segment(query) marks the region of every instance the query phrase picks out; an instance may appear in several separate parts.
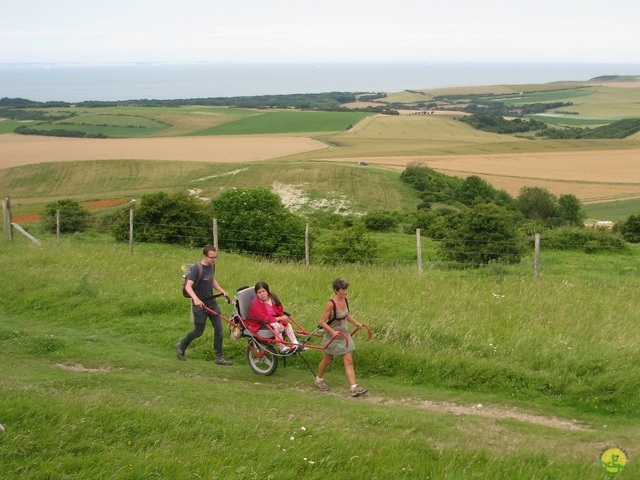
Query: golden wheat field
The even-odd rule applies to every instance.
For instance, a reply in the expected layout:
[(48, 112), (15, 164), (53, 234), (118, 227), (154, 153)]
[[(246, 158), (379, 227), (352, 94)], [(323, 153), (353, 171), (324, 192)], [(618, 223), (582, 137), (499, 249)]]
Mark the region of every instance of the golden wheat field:
[(86, 160), (116, 160), (120, 159), (143, 160), (176, 160), (206, 162), (248, 162), (280, 157), (327, 147), (323, 143), (303, 137), (256, 136), (202, 137), (168, 137), (133, 139), (94, 139), (39, 136), (29, 136), (14, 134), (0, 135), (0, 169), (38, 163)]

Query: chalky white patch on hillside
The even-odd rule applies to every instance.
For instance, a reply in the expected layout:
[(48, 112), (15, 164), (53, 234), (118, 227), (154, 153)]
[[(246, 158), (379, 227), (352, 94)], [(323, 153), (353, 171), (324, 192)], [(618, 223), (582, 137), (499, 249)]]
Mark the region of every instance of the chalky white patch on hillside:
[(226, 176), (235, 175), (244, 171), (248, 170), (248, 168), (243, 168), (241, 169), (237, 169), (232, 171), (226, 172), (220, 174), (212, 175), (193, 180), (193, 182), (198, 182), (205, 181), (210, 179), (223, 177)]
[(187, 193), (191, 196), (196, 198), (206, 203), (210, 201), (210, 198), (199, 196), (202, 191), (201, 189), (191, 188), (187, 189)]
[(304, 191), (304, 185), (289, 185), (274, 181), (272, 187), (272, 191), (280, 196), (282, 202), (291, 212), (296, 213), (303, 209), (308, 210), (318, 210), (346, 216), (352, 214), (361, 215), (361, 212), (353, 212), (348, 200), (345, 196), (334, 192), (327, 192), (327, 195), (332, 196), (331, 200), (325, 198), (312, 200)]

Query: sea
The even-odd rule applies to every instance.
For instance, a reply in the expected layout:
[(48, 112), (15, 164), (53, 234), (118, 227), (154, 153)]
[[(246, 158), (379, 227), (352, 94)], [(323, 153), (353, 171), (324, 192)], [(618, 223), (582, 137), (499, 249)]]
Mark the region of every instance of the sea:
[(585, 81), (602, 75), (640, 75), (640, 64), (595, 63), (316, 63), (98, 63), (92, 64), (30, 63), (0, 63), (0, 98), (21, 98), (36, 101), (63, 101), (67, 102), (135, 100), (140, 99), (177, 99), (315, 93), (339, 91), (395, 93), (399, 91), (462, 86), (501, 85), (547, 83), (561, 81)]

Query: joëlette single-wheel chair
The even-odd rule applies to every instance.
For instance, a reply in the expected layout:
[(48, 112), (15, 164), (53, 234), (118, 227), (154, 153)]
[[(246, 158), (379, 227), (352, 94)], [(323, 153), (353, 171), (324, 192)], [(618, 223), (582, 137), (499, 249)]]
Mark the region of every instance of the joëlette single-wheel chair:
[[(253, 287), (240, 287), (232, 301), (227, 297), (228, 302), (233, 304), (234, 309), (230, 319), (222, 315), (219, 316), (230, 325), (230, 337), (237, 340), (244, 337), (248, 339), (246, 357), (250, 368), (257, 374), (265, 376), (272, 375), (278, 367), (279, 359), (298, 354), (305, 362), (312, 372), (311, 368), (302, 353), (310, 349), (323, 350), (341, 336), (348, 342), (348, 338), (342, 332), (323, 347), (313, 343), (315, 339), (322, 338), (324, 330), (318, 326), (314, 331), (309, 332), (286, 311), (284, 312), (300, 342), (297, 346), (288, 339), (276, 340), (276, 333), (268, 322), (249, 318), (248, 314), (256, 294)], [(248, 328), (246, 322), (248, 320), (263, 322), (259, 330), (255, 333)], [(362, 324), (362, 328), (355, 328), (351, 335), (353, 335), (361, 329), (366, 329), (369, 339), (373, 335), (368, 325)], [(279, 352), (278, 342), (290, 348), (290, 352), (284, 354)], [(211, 313), (216, 313), (206, 307)]]

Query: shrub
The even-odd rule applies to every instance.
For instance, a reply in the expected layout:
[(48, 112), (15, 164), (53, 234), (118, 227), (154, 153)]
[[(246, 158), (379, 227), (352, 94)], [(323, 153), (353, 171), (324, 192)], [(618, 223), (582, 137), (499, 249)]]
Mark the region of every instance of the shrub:
[(442, 208), (437, 210), (427, 211), (421, 211), (416, 214), (414, 222), (412, 226), (412, 230), (420, 229), (421, 236), (425, 236), (437, 240), (447, 237), (451, 228), (454, 228), (455, 224), (454, 218), (459, 220), (458, 211), (451, 208)]
[(451, 226), (446, 232), (446, 237), (441, 245), (441, 253), (447, 259), (472, 265), (485, 265), (492, 261), (510, 264), (519, 262), (524, 252), (524, 243), (518, 234), (514, 213), (494, 204), (481, 204), (452, 217)]
[(574, 194), (566, 194), (560, 196), (558, 199), (559, 215), (565, 224), (575, 226), (584, 226), (584, 221), (586, 218), (586, 214), (579, 199)]
[[(203, 203), (183, 192), (170, 195), (164, 192), (144, 195), (134, 209), (134, 241), (139, 242), (175, 244), (193, 246), (200, 246), (211, 242), (211, 220)], [(113, 224), (112, 233), (117, 241), (129, 241), (129, 209), (120, 212)]]
[(320, 248), (321, 254), (325, 256), (330, 263), (370, 263), (377, 257), (378, 249), (378, 243), (370, 235), (367, 231), (364, 224), (360, 222), (351, 227), (336, 231), (333, 234), (326, 244)]
[(376, 212), (372, 212), (364, 216), (363, 220), (366, 228), (371, 231), (380, 231), (380, 232), (393, 230), (399, 225), (400, 217), (397, 212), (380, 211)]
[(544, 224), (550, 219), (558, 216), (559, 212), (558, 201), (557, 197), (542, 187), (522, 187), (516, 200), (516, 207), (523, 213), (526, 218), (537, 221)]
[(624, 239), (620, 236), (608, 230), (593, 228), (562, 227), (558, 229), (546, 231), (541, 237), (541, 248), (545, 248), (565, 250), (584, 250), (590, 253), (597, 251), (610, 250), (621, 250), (626, 249)]
[(220, 248), (266, 256), (304, 258), (304, 244), (305, 222), (299, 217), (287, 210), (278, 195), (265, 188), (254, 189), (234, 189), (226, 191), (212, 201), (213, 216), (217, 218), (220, 227), (219, 244)]
[(90, 221), (90, 213), (77, 202), (70, 199), (63, 199), (46, 205), (42, 214), (42, 224), (45, 230), (51, 233), (56, 233), (57, 228), (56, 223), (56, 212), (60, 211), (60, 233), (67, 233), (82, 232), (88, 228)]
[(619, 232), (626, 241), (630, 243), (640, 243), (640, 215), (632, 215), (627, 218), (627, 220), (618, 224), (614, 228), (614, 232)]

